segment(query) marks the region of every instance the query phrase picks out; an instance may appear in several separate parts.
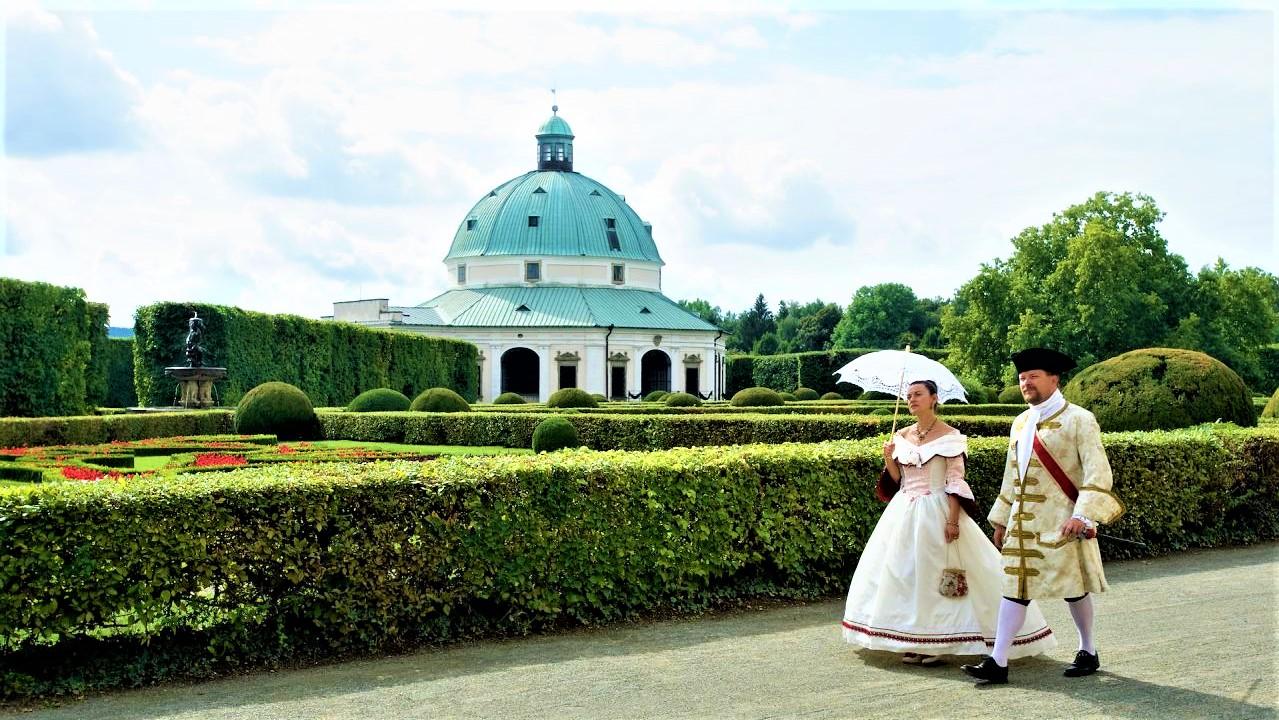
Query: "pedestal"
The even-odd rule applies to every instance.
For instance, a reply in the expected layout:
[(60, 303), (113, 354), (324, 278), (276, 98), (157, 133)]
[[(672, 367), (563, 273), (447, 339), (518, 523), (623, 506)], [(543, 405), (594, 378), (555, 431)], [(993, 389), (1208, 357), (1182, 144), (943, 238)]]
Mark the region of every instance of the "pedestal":
[(199, 409), (211, 407), (215, 404), (212, 395), (212, 387), (214, 382), (225, 378), (227, 374), (227, 368), (207, 367), (169, 367), (164, 369), (166, 375), (177, 380), (181, 389), (181, 398), (178, 404), (182, 407), (188, 409)]

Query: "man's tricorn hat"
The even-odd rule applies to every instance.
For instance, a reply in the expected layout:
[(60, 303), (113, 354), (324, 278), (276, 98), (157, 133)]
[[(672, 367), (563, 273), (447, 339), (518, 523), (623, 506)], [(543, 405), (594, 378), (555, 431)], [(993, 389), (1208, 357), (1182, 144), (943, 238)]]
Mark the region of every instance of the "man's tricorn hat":
[(1015, 353), (1011, 357), (1018, 373), (1037, 369), (1055, 375), (1061, 375), (1076, 367), (1075, 361), (1068, 356), (1055, 350), (1044, 348), (1028, 348)]

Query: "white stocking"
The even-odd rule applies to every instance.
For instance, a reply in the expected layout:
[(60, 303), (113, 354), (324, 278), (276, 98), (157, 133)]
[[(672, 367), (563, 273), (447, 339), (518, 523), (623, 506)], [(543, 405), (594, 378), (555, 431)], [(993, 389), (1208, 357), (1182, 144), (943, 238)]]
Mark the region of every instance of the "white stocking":
[(1096, 653), (1093, 635), (1094, 605), (1091, 593), (1076, 601), (1067, 603), (1076, 627), (1079, 637), (1079, 649), (1092, 655)]
[(998, 665), (1004, 667), (1008, 666), (1008, 653), (1014, 639), (1024, 623), (1027, 612), (1027, 606), (1012, 601), (1002, 597), (998, 616), (995, 642), (991, 656)]

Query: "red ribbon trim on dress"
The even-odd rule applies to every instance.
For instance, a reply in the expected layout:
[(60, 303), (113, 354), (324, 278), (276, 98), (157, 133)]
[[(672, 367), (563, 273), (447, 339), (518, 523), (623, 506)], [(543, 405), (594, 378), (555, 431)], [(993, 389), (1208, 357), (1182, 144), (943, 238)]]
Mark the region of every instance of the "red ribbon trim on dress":
[[(844, 620), (841, 623), (844, 628), (869, 636), (910, 643), (939, 644), (947, 644), (959, 642), (982, 642), (986, 645), (994, 647), (994, 639), (988, 639), (982, 636), (976, 635), (927, 636), (899, 634), (873, 629)], [(1012, 644), (1016, 646), (1032, 643), (1050, 636), (1052, 632), (1050, 628), (1046, 627), (1028, 637), (1015, 639)]]

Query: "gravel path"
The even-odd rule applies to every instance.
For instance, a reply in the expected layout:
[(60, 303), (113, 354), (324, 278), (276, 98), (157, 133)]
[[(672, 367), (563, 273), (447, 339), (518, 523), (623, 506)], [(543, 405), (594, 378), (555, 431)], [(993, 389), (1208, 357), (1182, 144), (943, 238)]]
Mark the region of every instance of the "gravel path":
[(835, 601), (674, 621), (620, 626), (508, 641), (480, 642), (402, 656), (208, 682), (112, 693), (30, 713), (21, 717), (75, 720), (292, 718), (350, 720), (405, 718), (915, 718), (1276, 718), (1279, 701), (1279, 544), (1190, 553), (1152, 560), (1108, 564), (1111, 591), (1099, 597), (1097, 636), (1104, 671), (1090, 678), (1066, 679), (1059, 672), (1074, 654), (1075, 633), (1064, 602), (1051, 602), (1042, 607), (1061, 644), (1052, 657), (1015, 661), (1010, 686), (976, 688), (959, 672), (955, 658), (939, 668), (902, 667), (894, 656), (854, 650), (841, 641), (838, 624), (843, 602)]

